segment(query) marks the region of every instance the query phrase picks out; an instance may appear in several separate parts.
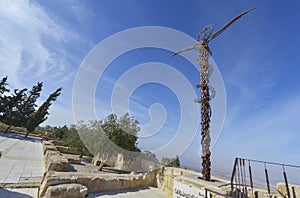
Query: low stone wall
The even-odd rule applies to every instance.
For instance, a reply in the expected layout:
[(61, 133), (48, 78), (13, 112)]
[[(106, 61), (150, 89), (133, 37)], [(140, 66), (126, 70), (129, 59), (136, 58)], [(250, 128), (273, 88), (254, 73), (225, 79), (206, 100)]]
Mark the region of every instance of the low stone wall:
[(84, 186), (80, 184), (73, 184), (70, 183), (66, 184), (62, 184), (48, 187), (46, 192), (45, 197), (66, 198), (64, 197), (81, 198), (85, 198), (87, 195), (87, 188)]
[(61, 155), (61, 154), (57, 149), (55, 145), (50, 141), (45, 141), (44, 139), (43, 144), (44, 158), (45, 172), (52, 171), (65, 171), (68, 169), (69, 163), (68, 159), (67, 159)]
[(51, 171), (47, 172), (40, 186), (39, 197), (45, 197), (47, 191), (50, 186), (55, 186), (63, 184), (80, 184), (87, 188), (87, 193), (94, 193), (99, 192), (119, 190), (130, 189), (145, 187), (153, 186), (155, 187), (153, 182), (155, 179), (156, 174), (155, 171), (142, 175), (134, 175), (104, 174), (85, 173), (75, 172), (63, 172)]
[(197, 179), (202, 175), (194, 171), (171, 167), (160, 167), (143, 174), (125, 174), (107, 173), (99, 171), (89, 172), (85, 172), (77, 171), (69, 172), (68, 167), (81, 163), (81, 158), (78, 156), (67, 154), (62, 154), (52, 142), (43, 140), (44, 159), (46, 170), (39, 189), (39, 197), (43, 198), (48, 197), (83, 197), (87, 195), (87, 193), (95, 193), (107, 191), (111, 191), (147, 187), (156, 187), (166, 192), (166, 197), (173, 197), (173, 186), (175, 180), (204, 190), (207, 187), (221, 193), (226, 193), (213, 182), (207, 182)]
[(159, 170), (153, 170), (143, 174), (126, 174), (100, 173), (72, 172), (68, 172), (68, 168), (70, 164), (81, 164), (81, 158), (70, 155), (62, 154), (52, 142), (50, 141), (43, 140), (42, 145), (43, 143), (45, 171), (39, 190), (39, 197), (43, 198), (46, 197), (82, 197), (86, 196), (86, 193), (94, 193), (98, 192), (131, 189), (145, 187), (157, 187), (157, 174)]

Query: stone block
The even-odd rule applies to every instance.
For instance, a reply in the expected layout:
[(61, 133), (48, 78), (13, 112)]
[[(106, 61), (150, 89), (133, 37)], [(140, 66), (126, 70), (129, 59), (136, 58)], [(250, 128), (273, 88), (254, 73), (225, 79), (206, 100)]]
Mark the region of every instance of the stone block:
[(100, 159), (93, 158), (92, 163), (93, 165), (98, 166), (100, 165), (101, 161)]
[(62, 155), (67, 159), (70, 164), (81, 164), (81, 157), (80, 159), (79, 155), (65, 154)]
[(46, 173), (40, 186), (39, 193), (40, 197), (43, 197), (49, 187), (61, 184), (76, 183), (80, 184), (87, 187), (89, 193), (94, 193), (108, 191), (130, 189), (145, 187), (151, 187), (149, 186), (155, 187), (154, 182), (156, 175), (154, 171), (149, 173), (136, 175), (126, 174), (114, 174), (110, 173), (108, 174), (98, 173), (100, 174), (81, 172), (64, 172), (50, 171)]
[(68, 159), (64, 158), (63, 156), (57, 155), (53, 155), (49, 158), (48, 158), (46, 166), (46, 170), (49, 171), (66, 171), (68, 169), (69, 163)]
[(57, 151), (57, 150), (56, 146), (52, 145), (44, 145), (43, 148), (43, 153), (45, 154), (47, 150)]
[(75, 183), (69, 183), (67, 184), (61, 184), (53, 186), (50, 186), (48, 187), (46, 192), (44, 198), (63, 198), (67, 197), (78, 198), (83, 198), (87, 196), (87, 188), (83, 185)]

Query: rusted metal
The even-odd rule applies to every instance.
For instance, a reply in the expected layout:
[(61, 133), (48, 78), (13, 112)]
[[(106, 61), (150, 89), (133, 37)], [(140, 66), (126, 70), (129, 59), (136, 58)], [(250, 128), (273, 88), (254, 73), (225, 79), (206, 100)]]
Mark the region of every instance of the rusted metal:
[(251, 190), (251, 195), (253, 198), (253, 185), (252, 172), (251, 167), (250, 160), (248, 161), (249, 163), (249, 175)]
[(236, 195), (240, 195), (236, 193), (238, 193), (238, 185), (237, 176), (235, 176), (235, 186), (236, 186), (235, 190), (236, 188), (235, 197), (239, 197)]
[(197, 43), (194, 45), (185, 49), (179, 51), (173, 54), (173, 56), (186, 51), (194, 49), (198, 50), (199, 53), (198, 58), (198, 62), (200, 66), (200, 85), (196, 85), (201, 89), (200, 95), (201, 93), (201, 99), (196, 99), (196, 102), (201, 102), (201, 129), (202, 161), (202, 176), (205, 181), (210, 181), (211, 177), (211, 164), (210, 155), (211, 157), (210, 146), (211, 141), (210, 134), (210, 125), (211, 109), (209, 101), (214, 97), (213, 95), (210, 99), (210, 89), (214, 96), (215, 92), (213, 88), (209, 86), (209, 79), (212, 72), (210, 68), (211, 68), (208, 61), (209, 56), (211, 56), (211, 51), (208, 46), (208, 44), (211, 40), (219, 35), (232, 24), (241, 17), (256, 8), (254, 7), (242, 13), (233, 19), (219, 30), (213, 34), (213, 26), (209, 25), (201, 30), (197, 36)]
[(282, 166), (283, 168), (283, 172), (285, 183), (287, 194), (288, 198), (292, 197), (290, 195), (290, 194), (288, 182), (286, 173), (284, 165)]
[(244, 178), (245, 186), (244, 185), (245, 192), (245, 196), (248, 197), (248, 190), (247, 185), (246, 174), (245, 165), (246, 167), (245, 162), (245, 161), (246, 160), (242, 159), (243, 169), (244, 174)]
[[(253, 167), (251, 166), (253, 162), (258, 163), (263, 163), (264, 165), (264, 169), (265, 179), (267, 191), (269, 197), (272, 197), (271, 192), (271, 187), (269, 171), (267, 165), (271, 164), (273, 165), (282, 166), (283, 171), (284, 183), (285, 181), (286, 194), (281, 196), (283, 196), (289, 198), (293, 197), (294, 198), (297, 196), (294, 188), (292, 186), (290, 189), (288, 181), (287, 174), (287, 173), (285, 169), (286, 166), (296, 168), (300, 168), (300, 166), (298, 165), (294, 165), (279, 163), (263, 161), (259, 160), (255, 160), (239, 158), (235, 158), (235, 161), (233, 170), (231, 178), (231, 193), (233, 197), (249, 197), (253, 198), (258, 196), (258, 192), (254, 190), (254, 184), (252, 172)], [(248, 161), (249, 187), (247, 183), (248, 177), (247, 179), (246, 165), (245, 161)], [(251, 186), (251, 192), (248, 193), (248, 188), (250, 188)], [(281, 194), (283, 193), (281, 192), (277, 191)]]
[(269, 196), (270, 196), (270, 185), (269, 181), (268, 172), (266, 165), (266, 163), (264, 163), (265, 170), (265, 174), (267, 186), (267, 188)]
[(239, 160), (237, 164), (237, 169), (238, 183), (238, 197), (241, 197), (241, 179), (240, 172), (241, 174), (240, 169), (240, 165)]
[[(209, 42), (213, 39), (219, 35), (224, 31), (232, 24), (237, 20), (243, 16), (244, 15), (250, 12), (255, 9), (257, 8), (255, 7), (252, 8), (242, 13), (236, 17), (234, 18), (229, 22), (217, 31), (211, 36), (210, 35), (207, 39), (207, 43)], [(199, 42), (200, 38), (200, 32), (197, 36), (197, 39)]]
[(292, 188), (293, 198), (297, 198), (296, 197), (295, 187), (293, 186), (294, 187), (290, 187)]
[(241, 192), (242, 190), (242, 195), (244, 195), (245, 194), (244, 189), (244, 177), (243, 172), (242, 159), (239, 159), (240, 166), (241, 180), (242, 184), (242, 188)]
[(295, 165), (289, 164), (281, 163), (266, 161), (259, 160), (249, 159), (243, 158), (244, 160), (249, 161), (261, 163), (263, 163), (275, 165), (283, 166), (287, 167), (300, 168), (300, 167), (299, 165)]
[(244, 159), (240, 159), (240, 163), (241, 175), (242, 187), (243, 197), (247, 197), (246, 194), (247, 194), (246, 179), (244, 168)]
[(233, 168), (231, 179), (231, 189), (232, 193), (234, 189), (234, 183), (233, 185), (234, 179), (235, 177), (236, 179), (236, 167), (238, 162), (238, 158), (235, 158), (235, 162)]

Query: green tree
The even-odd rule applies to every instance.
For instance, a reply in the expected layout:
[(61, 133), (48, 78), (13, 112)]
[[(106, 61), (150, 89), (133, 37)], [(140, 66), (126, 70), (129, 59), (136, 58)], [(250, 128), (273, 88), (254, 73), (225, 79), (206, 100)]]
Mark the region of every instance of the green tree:
[(32, 87), (32, 91), (31, 89), (27, 94), (25, 94), (17, 105), (16, 107), (16, 111), (18, 114), (19, 115), (15, 117), (15, 122), (14, 124), (18, 126), (26, 126), (26, 124), (29, 118), (34, 114), (36, 110), (35, 109), (37, 106), (36, 102), (39, 97), (40, 97), (40, 93), (42, 90), (43, 83), (41, 82), (40, 82), (36, 84), (38, 85)]
[(117, 115), (113, 114), (108, 115), (104, 120), (98, 121), (100, 120), (89, 121), (88, 123), (80, 122), (77, 125), (77, 130), (83, 142), (91, 153), (95, 156), (100, 159), (101, 163), (98, 170), (101, 170), (105, 162), (114, 156), (120, 153), (123, 154), (125, 159), (128, 160), (132, 157), (133, 153), (127, 151), (133, 151), (140, 152), (140, 150), (137, 146), (137, 135), (140, 129), (138, 126), (138, 121), (134, 120), (127, 112), (125, 115), (118, 119)]
[(36, 111), (37, 103), (36, 105), (37, 100), (40, 96), (40, 93), (42, 90), (43, 83), (41, 82), (37, 83), (37, 85), (32, 87), (32, 88), (28, 93), (26, 88), (21, 90), (15, 89), (13, 93), (9, 95), (9, 89), (5, 88), (8, 84), (7, 81), (7, 77), (4, 77), (0, 83), (0, 121), (8, 126), (6, 130), (7, 132), (11, 126), (25, 127), (27, 130), (26, 136), (35, 129), (36, 126), (43, 122), (47, 119), (48, 111), (49, 107), (51, 106), (52, 102), (56, 100), (59, 95), (60, 95), (62, 88), (57, 89), (54, 93), (52, 93), (44, 103)]
[[(86, 123), (82, 121), (77, 124), (76, 128), (81, 139), (84, 144), (91, 154), (92, 153), (96, 158), (100, 159), (101, 163), (99, 167), (99, 170), (101, 170), (105, 162), (109, 159), (114, 155), (118, 153), (118, 148), (116, 148), (114, 144), (109, 140), (105, 134), (104, 130), (102, 128), (102, 121), (96, 120), (92, 121), (90, 121)], [(112, 116), (110, 117), (111, 125), (106, 125), (108, 131), (113, 129), (114, 118)]]
[(144, 158), (145, 159), (149, 161), (151, 161), (157, 164), (159, 163), (159, 162), (155, 154), (149, 151), (143, 151), (142, 154)]
[(163, 157), (160, 162), (161, 165), (169, 167), (178, 167), (179, 169), (180, 165), (180, 160), (178, 155), (174, 158)]
[(178, 167), (179, 169), (180, 165), (180, 162), (178, 154), (174, 159), (172, 159), (170, 164), (168, 164), (172, 167)]
[(27, 137), (29, 133), (33, 132), (36, 127), (43, 122), (49, 117), (46, 116), (50, 114), (49, 113), (48, 111), (54, 100), (55, 102), (57, 98), (61, 93), (62, 88), (58, 88), (56, 91), (51, 94), (50, 95), (46, 101), (39, 107), (37, 111), (32, 114), (27, 121), (26, 126), (27, 132), (25, 136), (26, 137)]
[(7, 76), (3, 78), (0, 83), (0, 120), (2, 123), (2, 117), (5, 110), (5, 105), (6, 107), (5, 100), (5, 96), (6, 98), (5, 94), (6, 92), (10, 92), (8, 91), (10, 90), (5, 87), (8, 85), (7, 80)]
[(76, 125), (72, 125), (69, 127), (65, 125), (61, 127), (62, 126), (57, 127), (57, 126), (52, 127), (52, 126), (47, 125), (42, 127), (36, 127), (38, 128), (37, 130), (42, 132), (46, 132), (47, 133), (47, 137), (53, 138), (53, 139), (57, 140), (57, 144), (61, 146), (65, 146), (69, 148), (72, 151), (76, 152), (77, 154), (91, 156), (91, 153), (88, 152), (88, 150), (83, 143), (76, 129)]
[(0, 83), (0, 112), (1, 114), (4, 110), (3, 111), (4, 106), (4, 102), (3, 104), (5, 96), (6, 91), (8, 93), (10, 90), (5, 87), (8, 85), (7, 80), (7, 76), (3, 78)]
[(19, 115), (18, 108), (17, 108), (26, 95), (26, 93), (27, 89), (23, 89), (21, 90), (15, 89), (13, 94), (11, 95), (7, 95), (2, 98), (1, 101), (3, 105), (2, 111), (0, 117), (0, 121), (8, 125), (6, 132), (8, 131), (11, 126), (22, 126), (17, 122)]
[(103, 122), (101, 127), (102, 127), (105, 133), (110, 140), (118, 146), (129, 151), (140, 151), (140, 150), (137, 146), (137, 136), (140, 129), (138, 126), (138, 121), (133, 119), (134, 118), (130, 117), (129, 113), (127, 113), (121, 117), (120, 116), (119, 120), (115, 114), (110, 114)]

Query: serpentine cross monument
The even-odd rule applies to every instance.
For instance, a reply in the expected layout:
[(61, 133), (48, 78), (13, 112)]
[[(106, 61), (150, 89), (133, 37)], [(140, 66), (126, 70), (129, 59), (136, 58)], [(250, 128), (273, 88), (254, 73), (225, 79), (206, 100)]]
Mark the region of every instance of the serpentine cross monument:
[(186, 51), (195, 49), (199, 51), (198, 59), (198, 63), (200, 66), (200, 83), (195, 86), (200, 89), (201, 98), (196, 99), (194, 102), (201, 103), (201, 132), (202, 140), (201, 138), (202, 152), (202, 176), (205, 181), (210, 181), (211, 162), (210, 159), (211, 154), (210, 149), (211, 138), (210, 137), (210, 127), (211, 109), (209, 101), (214, 98), (216, 93), (213, 87), (209, 83), (209, 79), (213, 71), (213, 69), (208, 60), (212, 54), (210, 48), (209, 50), (208, 44), (210, 41), (218, 36), (232, 24), (241, 17), (246, 14), (255, 9), (255, 6), (234, 18), (224, 26), (220, 29), (214, 33), (213, 32), (214, 28), (213, 25), (209, 25), (202, 29), (197, 36), (197, 43), (194, 45), (185, 49), (179, 51), (173, 54), (173, 56)]

